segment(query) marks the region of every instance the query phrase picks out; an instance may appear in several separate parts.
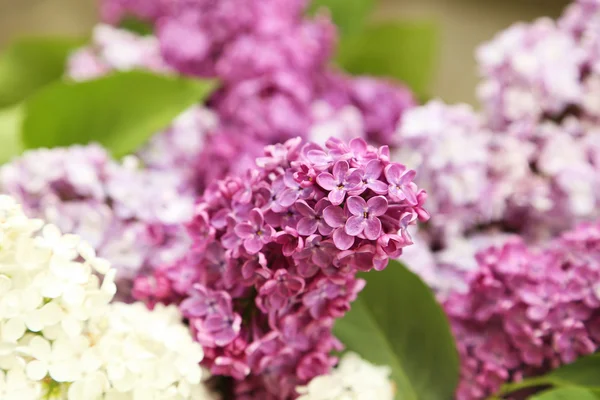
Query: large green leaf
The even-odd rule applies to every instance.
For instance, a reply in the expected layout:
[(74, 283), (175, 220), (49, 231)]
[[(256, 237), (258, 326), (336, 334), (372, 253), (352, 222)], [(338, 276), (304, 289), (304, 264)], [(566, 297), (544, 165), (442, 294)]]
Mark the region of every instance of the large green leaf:
[(596, 393), (600, 393), (600, 354), (594, 354), (589, 356), (579, 358), (578, 360), (571, 364), (565, 365), (545, 375), (536, 377), (527, 378), (520, 382), (505, 384), (499, 393), (503, 395), (527, 388), (543, 386), (574, 386), (586, 388)]
[(114, 156), (119, 157), (135, 150), (153, 134), (169, 125), (176, 116), (195, 103), (203, 101), (214, 88), (215, 83), (211, 81), (200, 81), (153, 74), (141, 71), (118, 72), (100, 79), (84, 82), (58, 82), (48, 86), (31, 97), (25, 104), (25, 119), (23, 125), (23, 143), (28, 148), (66, 146), (77, 143), (99, 142), (112, 152)]
[(564, 387), (562, 388), (554, 389), (547, 391), (535, 396), (530, 397), (531, 400), (598, 400), (598, 397), (592, 392), (583, 388), (575, 387)]
[(400, 263), (392, 260), (384, 271), (367, 273), (361, 276), (367, 280), (367, 286), (352, 305), (351, 311), (335, 325), (335, 333), (348, 349), (356, 352), (375, 364), (390, 366), (397, 389), (397, 400), (447, 400), (452, 398), (459, 377), (459, 367), (458, 356), (446, 316), (430, 290), (417, 276)]
[(3, 163), (20, 154), (23, 148), (20, 138), (20, 128), (22, 120), (22, 106), (13, 106), (11, 108), (0, 110), (0, 163)]
[(0, 108), (20, 102), (43, 86), (62, 77), (65, 71), (65, 66), (68, 55), (72, 50), (84, 44), (84, 39), (44, 37), (46, 38), (30, 38), (18, 40), (9, 46), (0, 57)]
[(406, 83), (421, 97), (428, 95), (430, 82), (433, 76), (438, 46), (438, 34), (435, 24), (428, 22), (401, 21), (377, 23), (368, 25), (361, 34), (348, 37), (341, 41), (338, 49), (337, 62), (344, 69), (353, 74), (363, 74), (395, 78)]
[(309, 8), (309, 13), (314, 14), (319, 12), (324, 9), (328, 9), (333, 21), (337, 25), (342, 36), (360, 33), (374, 5), (374, 0), (313, 0)]

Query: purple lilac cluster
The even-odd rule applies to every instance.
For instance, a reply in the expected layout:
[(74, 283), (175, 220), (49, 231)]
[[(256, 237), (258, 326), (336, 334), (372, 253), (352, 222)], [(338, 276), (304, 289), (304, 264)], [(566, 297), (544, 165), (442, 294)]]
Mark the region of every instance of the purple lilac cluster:
[(126, 300), (134, 276), (180, 258), (188, 251), (190, 243), (182, 223), (188, 221), (194, 205), (195, 194), (175, 171), (141, 168), (136, 157), (128, 157), (121, 163), (114, 162), (102, 147), (95, 145), (29, 151), (0, 169), (0, 191), (14, 197), (23, 207), (25, 213), (29, 216), (43, 219), (58, 226), (62, 231), (75, 233), (88, 242), (97, 252), (99, 256), (108, 259), (116, 269), (121, 297)]
[(266, 147), (264, 155), (256, 160), (257, 167), (238, 177), (229, 177), (210, 186), (196, 205), (193, 221), (188, 228), (193, 241), (192, 250), (184, 259), (156, 272), (154, 277), (138, 277), (135, 288), (136, 296), (147, 301), (170, 301), (183, 297), (180, 308), (205, 351), (205, 362), (214, 374), (236, 378), (235, 391), (238, 399), (288, 399), (296, 397), (294, 388), (328, 372), (336, 361), (329, 352), (342, 346), (331, 333), (334, 320), (344, 315), (364, 285), (364, 281), (356, 278), (357, 271), (384, 270), (390, 257), (398, 257), (404, 248), (412, 243), (406, 228), (429, 217), (422, 207), (427, 194), (413, 183), (414, 173), (401, 164), (390, 162), (388, 147), (374, 148), (358, 137), (347, 144), (337, 139), (329, 139), (324, 147), (296, 138), (283, 143)]
[(599, 330), (600, 317), (600, 224), (597, 222), (583, 225), (562, 235), (542, 248), (530, 248), (520, 239), (511, 240), (502, 247), (492, 247), (478, 253), (476, 257), (479, 269), (470, 276), (467, 293), (451, 295), (445, 304), (457, 341), (462, 363), (460, 384), (457, 393), (457, 400), (480, 400), (494, 394), (504, 382), (520, 380), (524, 377), (538, 375), (563, 364), (574, 362), (577, 357), (595, 352), (600, 346)]
[(367, 77), (353, 79), (330, 69), (329, 63), (335, 46), (336, 29), (324, 12), (311, 19), (305, 16), (306, 0), (263, 0), (257, 1), (223, 0), (216, 3), (210, 0), (190, 1), (174, 0), (155, 27), (166, 60), (177, 72), (203, 77), (218, 77), (224, 85), (209, 101), (209, 106), (217, 112), (222, 122), (215, 135), (210, 137), (202, 155), (198, 160), (198, 170), (205, 173), (203, 181), (207, 184), (228, 174), (240, 173), (251, 167), (255, 158), (261, 155), (263, 146), (282, 142), (297, 136), (323, 143), (330, 135), (349, 140), (357, 135), (376, 145), (388, 144), (404, 110), (416, 104), (411, 93), (405, 87)]

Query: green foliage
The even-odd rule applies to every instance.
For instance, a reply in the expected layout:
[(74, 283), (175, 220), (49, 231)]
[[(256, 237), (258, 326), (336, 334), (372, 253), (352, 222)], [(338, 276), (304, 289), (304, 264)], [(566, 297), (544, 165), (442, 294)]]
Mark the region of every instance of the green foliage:
[(21, 153), (23, 147), (20, 138), (20, 127), (22, 120), (22, 107), (18, 106), (13, 106), (11, 108), (0, 110), (0, 164), (8, 161)]
[(339, 29), (340, 35), (343, 37), (354, 34), (360, 33), (365, 24), (366, 20), (374, 6), (374, 0), (313, 0), (309, 9), (309, 14), (313, 15), (327, 9), (330, 14), (332, 19)]
[(360, 35), (355, 35), (346, 38), (340, 42), (337, 57), (337, 63), (344, 69), (353, 74), (362, 74), (395, 78), (405, 83), (413, 89), (418, 96), (423, 97), (428, 95), (429, 85), (433, 75), (438, 47), (438, 33), (435, 24), (428, 22), (402, 21), (369, 24)]
[(215, 87), (215, 83), (211, 81), (202, 81), (157, 75), (140, 71), (116, 73), (96, 80), (78, 83), (62, 81), (48, 86), (38, 92), (24, 104), (25, 116), (22, 129), (22, 138), (25, 148), (54, 147), (97, 142), (105, 146), (114, 156), (119, 157), (134, 151), (152, 135), (169, 125), (176, 116), (195, 103), (203, 101)]
[(149, 23), (138, 18), (132, 16), (128, 16), (121, 21), (119, 25), (120, 28), (127, 30), (131, 32), (139, 34), (144, 36), (153, 34), (153, 26)]
[(418, 277), (397, 261), (391, 261), (385, 271), (366, 273), (362, 277), (367, 280), (367, 286), (352, 305), (351, 311), (335, 325), (335, 333), (348, 349), (356, 352), (368, 360), (379, 365), (389, 365), (392, 369), (392, 377), (397, 387), (396, 400), (447, 400), (452, 398), (458, 380), (459, 370), (458, 356), (446, 316), (430, 290)]
[(534, 396), (530, 397), (531, 400), (599, 400), (593, 392), (582, 388), (576, 387), (562, 387), (564, 388), (553, 389)]
[(0, 57), (0, 108), (15, 104), (25, 99), (41, 87), (62, 77), (64, 73), (66, 61), (69, 53), (85, 43), (84, 39), (44, 37), (46, 38), (29, 38), (16, 41), (7, 48)]
[(571, 364), (565, 365), (542, 376), (527, 378), (520, 382), (504, 384), (499, 394), (504, 395), (515, 392), (522, 389), (545, 386), (566, 387), (575, 387), (588, 390), (596, 394), (600, 394), (600, 354), (594, 354), (589, 356), (579, 358), (578, 360)]

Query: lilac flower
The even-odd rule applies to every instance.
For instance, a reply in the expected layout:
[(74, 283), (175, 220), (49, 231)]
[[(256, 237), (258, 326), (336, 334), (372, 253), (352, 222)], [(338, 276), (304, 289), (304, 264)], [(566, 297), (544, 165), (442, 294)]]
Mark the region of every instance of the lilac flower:
[(286, 270), (277, 270), (272, 279), (268, 280), (260, 289), (259, 296), (268, 296), (269, 305), (273, 307), (276, 310), (281, 308), (291, 297), (296, 295), (304, 289), (304, 282), (302, 278), (290, 275)]
[(386, 167), (385, 174), (386, 178), (390, 184), (389, 185), (388, 190), (390, 197), (400, 200), (406, 199), (413, 204), (417, 202), (415, 194), (409, 185), (415, 179), (416, 171), (403, 169), (397, 165), (389, 165)]
[(235, 227), (235, 232), (243, 241), (245, 249), (251, 254), (259, 252), (263, 245), (269, 243), (272, 239), (274, 232), (273, 228), (267, 225), (265, 225), (262, 213), (259, 209), (253, 209), (250, 213), (249, 222), (240, 224)]
[[(593, 308), (583, 303), (586, 293), (576, 288), (591, 271), (596, 271), (600, 261), (598, 234), (600, 227), (597, 222), (579, 228), (539, 247), (529, 249), (521, 240), (513, 241), (500, 248), (496, 247), (487, 248), (477, 254), (479, 269), (474, 271), (469, 278), (466, 293), (453, 293), (445, 302), (445, 308), (457, 337), (459, 351), (463, 365), (457, 399), (474, 400), (494, 394), (505, 381), (517, 381), (529, 375), (543, 374), (551, 368), (575, 361), (580, 356), (594, 353), (600, 346), (600, 341), (590, 333), (600, 313), (598, 302)], [(597, 281), (588, 282), (590, 289), (595, 287)]]
[(350, 196), (347, 201), (348, 211), (353, 215), (347, 221), (345, 227), (345, 231), (348, 235), (357, 236), (364, 232), (365, 237), (370, 240), (375, 240), (380, 236), (382, 228), (381, 220), (377, 217), (384, 215), (388, 207), (388, 202), (384, 196), (376, 196), (366, 201), (362, 198), (357, 196)]
[[(370, 160), (365, 167), (364, 172), (361, 171), (361, 179), (357, 188), (352, 190), (352, 195), (357, 195), (362, 194), (365, 190), (369, 189), (377, 194), (384, 195), (388, 193), (388, 188), (385, 183), (380, 180), (379, 179), (383, 171), (383, 164), (378, 160)], [(386, 179), (390, 180), (386, 175)]]
[(242, 320), (238, 314), (216, 313), (208, 315), (202, 324), (203, 329), (209, 334), (217, 346), (224, 346), (232, 342), (239, 334)]
[(344, 201), (346, 194), (357, 186), (361, 181), (360, 174), (355, 170), (351, 171), (347, 161), (342, 160), (335, 163), (333, 169), (332, 173), (327, 172), (323, 172), (317, 176), (317, 182), (320, 186), (329, 191), (328, 197), (333, 205), (339, 205)]
[(298, 201), (295, 203), (295, 207), (303, 217), (298, 222), (298, 233), (302, 235), (307, 236), (314, 234), (318, 230), (320, 235), (326, 236), (332, 233), (333, 229), (332, 227), (328, 225), (323, 216), (323, 211), (332, 204), (325, 199), (321, 199), (316, 204), (314, 209), (309, 206), (305, 201)]
[[(282, 144), (268, 146), (257, 167), (242, 177), (231, 177), (210, 185), (196, 204), (194, 217), (188, 226), (194, 244), (187, 256), (171, 267), (167, 275), (174, 278), (172, 290), (183, 301), (181, 306), (188, 317), (195, 336), (205, 347), (206, 366), (216, 373), (225, 373), (243, 381), (236, 387), (246, 396), (259, 392), (263, 398), (288, 398), (282, 393), (292, 394), (295, 387), (327, 369), (335, 362), (329, 351), (341, 347), (332, 333), (333, 321), (345, 314), (364, 285), (356, 276), (356, 272), (385, 268), (390, 255), (397, 256), (411, 243), (399, 233), (416, 222), (420, 213), (425, 221), (428, 217), (421, 208), (425, 195), (415, 187), (417, 204), (376, 194), (372, 187), (386, 194), (389, 183), (382, 172), (390, 162), (387, 148), (375, 148), (355, 139), (350, 146), (335, 139), (328, 141), (325, 147), (292, 139)], [(329, 184), (338, 178), (349, 192), (366, 177), (368, 187), (353, 195), (340, 197), (337, 185)], [(366, 219), (355, 223), (361, 228), (351, 236), (344, 231), (351, 223), (347, 216)], [(337, 192), (339, 203), (334, 206), (330, 200), (332, 192)], [(222, 300), (224, 291), (232, 298), (230, 303)], [(237, 325), (237, 316), (245, 315), (242, 326)], [(349, 212), (360, 208), (357, 217)], [(289, 215), (291, 210), (299, 215)]]

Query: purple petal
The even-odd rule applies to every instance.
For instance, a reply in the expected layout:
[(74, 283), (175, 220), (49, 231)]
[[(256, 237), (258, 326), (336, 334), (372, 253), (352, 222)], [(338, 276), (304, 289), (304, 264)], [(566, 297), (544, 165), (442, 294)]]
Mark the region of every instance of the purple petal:
[(367, 150), (367, 143), (361, 138), (355, 138), (350, 141), (349, 146), (355, 154), (364, 154)]
[(361, 216), (351, 216), (347, 221), (345, 227), (345, 232), (349, 235), (356, 236), (363, 232), (366, 224), (366, 219)]
[(298, 277), (293, 277), (288, 280), (286, 287), (295, 294), (299, 292), (303, 289), (305, 284), (303, 279), (302, 279)]
[(345, 224), (346, 218), (344, 211), (341, 207), (331, 205), (326, 208), (323, 212), (323, 216), (326, 223), (330, 226), (334, 228), (340, 227)]
[(381, 220), (380, 222), (379, 218), (373, 217), (375, 218), (370, 218), (366, 220), (366, 225), (364, 229), (364, 233), (366, 238), (370, 240), (375, 240), (381, 235), (382, 227)]
[(322, 268), (328, 267), (331, 263), (333, 258), (331, 254), (321, 249), (314, 251), (312, 258), (312, 261), (317, 265)]
[(333, 229), (334, 228), (330, 226), (323, 221), (320, 221), (318, 224), (318, 233), (324, 236), (328, 236), (332, 233)]
[(344, 200), (346, 191), (342, 189), (338, 189), (336, 186), (329, 194), (328, 196), (329, 202), (330, 200), (333, 205), (340, 205)]
[(202, 317), (206, 315), (208, 310), (207, 301), (206, 297), (201, 298), (197, 296), (188, 298), (181, 303), (180, 308), (181, 312), (188, 318), (193, 317)]
[(350, 196), (347, 201), (346, 204), (350, 213), (356, 216), (362, 216), (368, 209), (367, 204), (363, 198), (356, 196)]
[(408, 187), (403, 187), (402, 191), (406, 199), (410, 204), (414, 205), (418, 204), (418, 200), (416, 195), (412, 189)]
[(383, 170), (383, 166), (381, 162), (378, 160), (372, 160), (367, 163), (365, 170), (364, 176), (369, 179), (377, 179), (380, 177)]
[(318, 223), (314, 218), (304, 217), (298, 223), (297, 228), (297, 232), (301, 235), (307, 236), (311, 235), (315, 233), (317, 229)]
[(388, 186), (388, 193), (390, 197), (394, 200), (401, 201), (405, 199), (406, 199), (406, 197), (403, 191), (397, 185), (393, 184)]
[(382, 215), (387, 211), (388, 207), (388, 202), (386, 198), (382, 196), (376, 196), (368, 200), (367, 204), (369, 211), (369, 215), (374, 216), (378, 216)]
[[(323, 198), (316, 203), (314, 210), (314, 214), (322, 214), (323, 210), (329, 206), (331, 205), (329, 201), (327, 199)], [(313, 211), (312, 208), (311, 211)]]
[(263, 243), (261, 239), (257, 236), (253, 236), (244, 240), (244, 247), (249, 254), (255, 254), (259, 252), (262, 248), (263, 247)]
[(313, 277), (317, 272), (318, 272), (319, 268), (316, 264), (309, 262), (304, 261), (306, 262), (304, 262), (298, 266), (298, 272), (302, 277), (307, 278)]
[(401, 185), (405, 185), (413, 181), (416, 176), (416, 171), (414, 170), (407, 170), (402, 176), (399, 183)]
[(402, 166), (399, 164), (389, 164), (385, 169), (385, 176), (387, 180), (390, 185), (396, 185), (400, 184), (400, 180), (406, 168)]
[(333, 236), (333, 240), (336, 247), (340, 250), (348, 250), (354, 244), (355, 238), (347, 234), (343, 228), (339, 228), (334, 231)]
[[(296, 210), (305, 217), (312, 217), (316, 215), (315, 210), (312, 209), (305, 201), (301, 200), (295, 203)], [(317, 203), (317, 208), (319, 204), (322, 200)]]
[(255, 208), (250, 211), (249, 218), (250, 221), (253, 226), (258, 228), (262, 227), (264, 220), (263, 215), (260, 209), (256, 208)]
[(337, 162), (336, 162), (333, 168), (333, 175), (338, 182), (339, 182), (343, 181), (347, 174), (349, 170), (349, 165), (347, 161), (342, 160)]
[(323, 172), (317, 176), (317, 182), (323, 189), (328, 190), (332, 190), (337, 187), (337, 183), (333, 175), (329, 173), (325, 172)]
[(237, 236), (241, 238), (248, 238), (253, 236), (256, 234), (255, 229), (254, 227), (247, 223), (242, 223), (235, 226), (234, 231)]
[(319, 165), (326, 165), (331, 161), (331, 157), (328, 154), (321, 150), (310, 150), (307, 154), (307, 158), (313, 163)]
[(294, 178), (294, 173), (290, 170), (285, 173), (283, 180), (286, 186), (289, 188), (295, 189), (299, 187), (299, 185)]
[(203, 327), (210, 332), (217, 332), (221, 330), (226, 329), (229, 327), (226, 320), (227, 316), (220, 314), (213, 314), (206, 318), (203, 324)]
[(374, 192), (378, 194), (386, 194), (388, 191), (388, 184), (387, 186), (384, 182), (377, 180), (375, 181), (369, 182), (368, 187)]
[(287, 300), (287, 296), (279, 294), (280, 293), (273, 293), (273, 294), (269, 296), (269, 301), (272, 308), (276, 310), (280, 309), (285, 305)]
[(297, 190), (292, 189), (288, 188), (283, 191), (280, 195), (278, 199), (278, 203), (283, 207), (289, 207), (298, 199), (299, 193)]
[(358, 170), (355, 170), (347, 176), (345, 182), (345, 186), (347, 190), (353, 189), (359, 187), (362, 183), (362, 172)]

